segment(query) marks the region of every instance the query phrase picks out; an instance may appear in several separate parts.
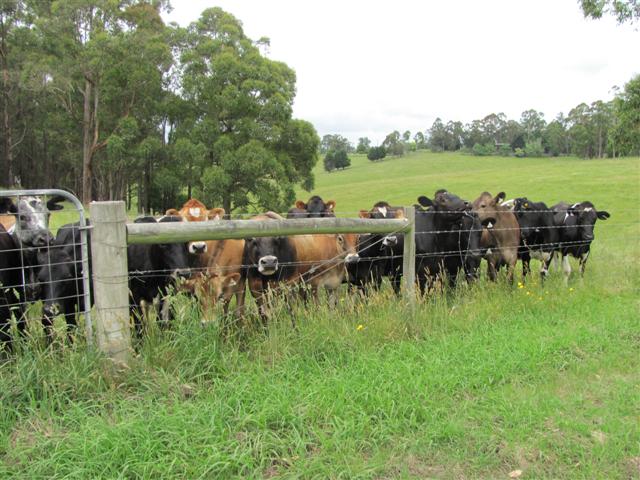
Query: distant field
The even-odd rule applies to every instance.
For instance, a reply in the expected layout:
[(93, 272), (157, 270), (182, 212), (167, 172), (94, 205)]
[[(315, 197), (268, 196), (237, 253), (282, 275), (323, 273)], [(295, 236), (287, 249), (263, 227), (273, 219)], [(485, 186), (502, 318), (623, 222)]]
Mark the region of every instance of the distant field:
[[(197, 310), (184, 298), (177, 300), (179, 322), (168, 332), (151, 334), (139, 347), (140, 354), (127, 371), (115, 372), (81, 344), (45, 351), (29, 343), (19, 357), (0, 365), (0, 478), (442, 478), (446, 479), (507, 478), (511, 474), (523, 479), (628, 479), (640, 477), (640, 184), (640, 158), (608, 160), (482, 158), (452, 154), (421, 153), (373, 164), (361, 156), (353, 156), (351, 169), (328, 174), (318, 170), (314, 194), (337, 201), (338, 214), (349, 215), (382, 199), (398, 205), (413, 204), (417, 196), (445, 188), (472, 201), (484, 190), (548, 202), (589, 200), (612, 214), (610, 220), (597, 223), (592, 253), (584, 280), (574, 278), (567, 287), (556, 270), (543, 286), (535, 275), (521, 288), (483, 282), (442, 296), (425, 298), (413, 314), (387, 290), (364, 302), (345, 297), (335, 309), (324, 305), (279, 310), (266, 332), (249, 325), (225, 341), (216, 326), (201, 328)], [(292, 314), (298, 327), (290, 327)]]

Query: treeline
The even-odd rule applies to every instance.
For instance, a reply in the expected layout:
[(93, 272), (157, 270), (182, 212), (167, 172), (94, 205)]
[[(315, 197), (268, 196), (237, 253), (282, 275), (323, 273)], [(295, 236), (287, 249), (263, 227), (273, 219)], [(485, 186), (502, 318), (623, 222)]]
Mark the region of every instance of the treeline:
[[(561, 112), (553, 121), (547, 122), (542, 113), (535, 110), (528, 110), (522, 113), (519, 120), (507, 119), (503, 113), (488, 115), (482, 119), (465, 124), (459, 121), (444, 121), (438, 117), (429, 129), (415, 133), (394, 131), (388, 134), (380, 145), (374, 147), (368, 137), (360, 137), (356, 146), (340, 135), (324, 135), (321, 144), (321, 152), (335, 156), (336, 151), (354, 152), (365, 154), (373, 161), (392, 155), (398, 156), (410, 151), (429, 149), (435, 152), (446, 151), (462, 151), (479, 156), (492, 155), (531, 157), (573, 155), (585, 158), (597, 158), (640, 155), (640, 74), (631, 79), (609, 102), (597, 101), (589, 105), (582, 103), (571, 110), (566, 116)], [(330, 169), (334, 166), (325, 161), (325, 168)], [(350, 161), (345, 155), (347, 167)]]
[(2, 186), (32, 188), (61, 187), (74, 191), (86, 202), (95, 199), (135, 199), (140, 211), (163, 210), (180, 204), (187, 196), (196, 195), (209, 205), (223, 206), (226, 210), (255, 208), (281, 211), (293, 202), (295, 185), (311, 188), (320, 139), (311, 123), (291, 118), (296, 79), (295, 72), (283, 63), (265, 57), (269, 39), (252, 40), (244, 34), (241, 22), (219, 8), (210, 8), (186, 28), (164, 24), (160, 14), (170, 6), (167, 0), (3, 0), (0, 4), (0, 157), (3, 169)]

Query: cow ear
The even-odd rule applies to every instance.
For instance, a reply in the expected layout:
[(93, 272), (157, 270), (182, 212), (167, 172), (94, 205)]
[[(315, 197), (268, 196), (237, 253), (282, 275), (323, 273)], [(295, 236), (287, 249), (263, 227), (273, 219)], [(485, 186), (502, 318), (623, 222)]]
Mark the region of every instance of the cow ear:
[(307, 204), (306, 204), (302, 201), (301, 200), (297, 200), (295, 203), (295, 207), (302, 210), (306, 210), (307, 208)]
[(234, 272), (224, 277), (223, 283), (223, 287), (231, 287), (237, 285), (240, 278), (240, 273)]
[(48, 210), (51, 211), (62, 210), (63, 206), (58, 203), (66, 200), (64, 197), (57, 195), (50, 197), (46, 205)]
[(434, 205), (432, 200), (425, 196), (419, 196), (417, 200), (419, 204), (423, 206), (424, 207), (430, 207)]
[(506, 196), (505, 192), (500, 192), (495, 196), (494, 200), (496, 204), (500, 204), (501, 202), (505, 200)]
[(181, 216), (179, 211), (177, 209), (173, 208), (166, 210), (165, 215), (170, 216)]
[(208, 210), (207, 216), (208, 220), (218, 220), (224, 218), (225, 212), (224, 208), (215, 208)]
[(609, 218), (610, 216), (609, 212), (605, 211), (598, 211), (597, 214), (598, 219), (605, 220)]
[(360, 210), (359, 213), (359, 218), (370, 218), (370, 212), (366, 210)]
[(330, 200), (325, 203), (326, 209), (328, 211), (334, 211), (336, 204), (337, 203), (333, 200)]

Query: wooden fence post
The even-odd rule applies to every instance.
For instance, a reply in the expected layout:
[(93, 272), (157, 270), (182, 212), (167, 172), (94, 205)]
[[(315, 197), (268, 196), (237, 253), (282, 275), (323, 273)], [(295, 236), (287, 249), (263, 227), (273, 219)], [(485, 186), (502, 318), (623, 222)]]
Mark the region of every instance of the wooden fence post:
[(402, 279), (403, 285), (402, 289), (405, 299), (413, 311), (415, 307), (416, 301), (416, 294), (415, 290), (416, 286), (415, 263), (415, 207), (412, 206), (404, 208), (405, 217), (409, 220), (410, 226), (409, 230), (404, 233), (403, 268), (403, 274)]
[(129, 317), (129, 304), (127, 253), (126, 209), (124, 201), (110, 201), (108, 202), (91, 202), (90, 207), (90, 216), (93, 227), (91, 235), (91, 251), (93, 271), (94, 298), (96, 310), (96, 335), (98, 348), (115, 362), (127, 363), (131, 353), (131, 339)]

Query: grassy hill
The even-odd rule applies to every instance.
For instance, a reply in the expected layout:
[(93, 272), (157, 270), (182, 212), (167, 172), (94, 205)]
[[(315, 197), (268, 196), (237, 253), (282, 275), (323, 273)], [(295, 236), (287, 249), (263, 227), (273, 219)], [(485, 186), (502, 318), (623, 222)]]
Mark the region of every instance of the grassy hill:
[(169, 331), (153, 331), (139, 346), (139, 354), (126, 370), (115, 370), (79, 342), (49, 350), (29, 341), (18, 358), (0, 364), (0, 478), (510, 478), (638, 478), (640, 467), (638, 411), (640, 386), (640, 158), (601, 160), (481, 158), (451, 154), (421, 153), (373, 164), (359, 155), (348, 170), (328, 174), (318, 170), (315, 193), (337, 200), (339, 214), (347, 215), (383, 199), (395, 204), (412, 204), (418, 196), (444, 187), (472, 201), (483, 189), (548, 202), (590, 200), (613, 216), (597, 224), (593, 251), (584, 280), (574, 278), (567, 287), (556, 270), (543, 286), (535, 275), (520, 287), (482, 282), (445, 295), (424, 298), (413, 315), (387, 290), (364, 301), (345, 296), (334, 309), (326, 305), (280, 307), (266, 331), (246, 324), (231, 338), (222, 336), (216, 324), (202, 329), (196, 307), (185, 298), (177, 300), (178, 318)]

